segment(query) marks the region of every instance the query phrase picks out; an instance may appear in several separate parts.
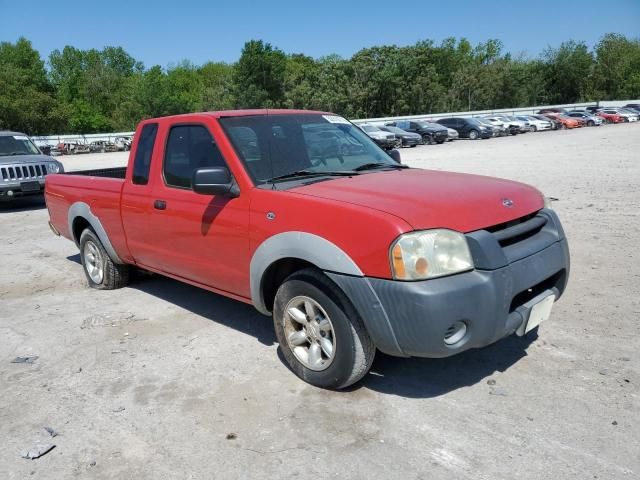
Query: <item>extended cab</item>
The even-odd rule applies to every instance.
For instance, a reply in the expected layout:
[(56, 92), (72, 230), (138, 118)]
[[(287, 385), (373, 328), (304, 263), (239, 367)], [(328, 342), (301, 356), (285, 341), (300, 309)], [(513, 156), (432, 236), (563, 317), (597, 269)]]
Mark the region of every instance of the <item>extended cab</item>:
[(444, 357), (487, 345), (511, 334), (524, 335), (548, 317), (552, 306), (565, 289), (569, 272), (569, 252), (560, 221), (538, 190), (523, 184), (489, 177), (415, 169), (398, 163), (358, 128), (341, 117), (329, 113), (286, 110), (255, 110), (193, 114), (146, 120), (138, 126), (127, 168), (47, 176), (46, 197), (52, 230), (78, 244), (86, 277), (92, 288), (111, 289), (127, 285), (130, 265), (165, 275), (250, 304), (272, 318), (282, 352), (294, 372), (309, 383), (326, 388), (343, 388), (359, 380), (370, 369), (376, 350), (395, 356)]

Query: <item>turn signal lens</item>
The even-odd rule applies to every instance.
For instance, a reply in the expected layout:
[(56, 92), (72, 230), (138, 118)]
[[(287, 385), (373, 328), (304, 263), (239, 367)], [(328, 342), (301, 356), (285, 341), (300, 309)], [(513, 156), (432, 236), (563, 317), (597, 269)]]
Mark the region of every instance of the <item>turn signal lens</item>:
[(398, 278), (406, 278), (406, 272), (402, 255), (402, 250), (399, 244), (396, 244), (392, 251), (392, 264), (393, 270), (395, 274)]

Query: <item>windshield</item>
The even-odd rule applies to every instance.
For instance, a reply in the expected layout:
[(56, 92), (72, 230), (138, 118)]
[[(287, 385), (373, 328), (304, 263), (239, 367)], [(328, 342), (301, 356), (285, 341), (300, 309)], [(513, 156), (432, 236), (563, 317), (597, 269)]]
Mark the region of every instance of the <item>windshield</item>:
[(321, 173), (352, 171), (366, 164), (376, 164), (398, 166), (398, 164), (357, 127), (341, 117), (333, 115), (307, 114), (243, 116), (221, 118), (220, 123), (230, 139), (238, 155), (253, 179), (258, 184), (268, 183), (271, 179), (303, 170)]
[(0, 136), (0, 156), (23, 155), (37, 155), (41, 153), (38, 149), (27, 136), (21, 135), (6, 135), (4, 136)]

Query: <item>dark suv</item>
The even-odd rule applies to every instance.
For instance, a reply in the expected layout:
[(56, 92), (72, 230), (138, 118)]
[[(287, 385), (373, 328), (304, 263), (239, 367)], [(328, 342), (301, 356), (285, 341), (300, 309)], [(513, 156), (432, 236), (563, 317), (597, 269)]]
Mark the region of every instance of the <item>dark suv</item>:
[(394, 126), (406, 131), (419, 134), (422, 138), (423, 144), (432, 144), (436, 143), (441, 144), (447, 141), (448, 137), (448, 130), (440, 125), (439, 124), (420, 120), (400, 120), (397, 121), (386, 123), (387, 126)]
[(485, 139), (493, 137), (493, 129), (480, 123), (479, 121), (473, 118), (467, 118), (451, 117), (438, 120), (437, 123), (449, 128), (451, 128), (458, 131), (460, 138), (468, 138), (474, 140), (480, 138)]

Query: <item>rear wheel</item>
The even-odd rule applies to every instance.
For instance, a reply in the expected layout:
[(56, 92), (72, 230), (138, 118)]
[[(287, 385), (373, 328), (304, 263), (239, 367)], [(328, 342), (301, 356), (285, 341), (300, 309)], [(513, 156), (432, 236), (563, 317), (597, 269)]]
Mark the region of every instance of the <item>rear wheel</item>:
[(358, 313), (341, 290), (322, 273), (314, 269), (306, 269), (295, 273), (286, 279), (277, 291), (273, 311), (274, 326), (280, 347), (287, 362), (295, 374), (306, 382), (322, 388), (337, 389), (345, 388), (361, 379), (369, 371), (375, 355), (375, 346), (370, 338)]
[(82, 233), (80, 239), (80, 251), (81, 261), (89, 286), (93, 288), (107, 290), (122, 288), (128, 284), (130, 270), (128, 265), (117, 264), (110, 258), (96, 234), (90, 229), (85, 229)]
[(476, 130), (471, 130), (469, 133), (469, 139), (474, 140), (478, 139), (479, 135), (478, 131)]

